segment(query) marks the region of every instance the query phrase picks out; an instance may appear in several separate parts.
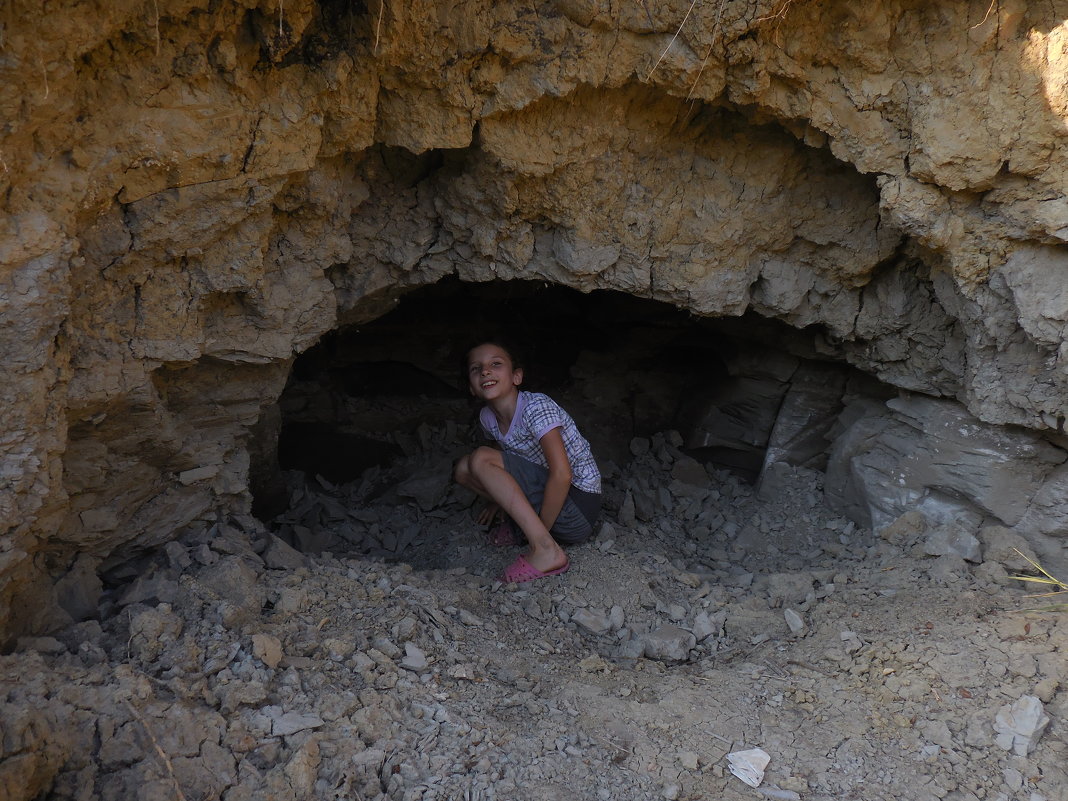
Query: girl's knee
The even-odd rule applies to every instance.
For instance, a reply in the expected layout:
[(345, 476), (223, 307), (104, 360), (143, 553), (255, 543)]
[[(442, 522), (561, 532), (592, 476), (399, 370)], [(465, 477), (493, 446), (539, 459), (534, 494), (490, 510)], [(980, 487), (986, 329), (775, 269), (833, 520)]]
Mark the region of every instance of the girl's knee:
[(455, 463), (453, 471), (453, 481), (462, 485), (467, 485), (471, 475), (470, 464), (470, 455), (464, 455)]
[(477, 475), (479, 471), (487, 467), (494, 466), (499, 466), (503, 464), (499, 451), (493, 448), (486, 446), (482, 446), (478, 448), (467, 457), (468, 462), (467, 465), (469, 471)]

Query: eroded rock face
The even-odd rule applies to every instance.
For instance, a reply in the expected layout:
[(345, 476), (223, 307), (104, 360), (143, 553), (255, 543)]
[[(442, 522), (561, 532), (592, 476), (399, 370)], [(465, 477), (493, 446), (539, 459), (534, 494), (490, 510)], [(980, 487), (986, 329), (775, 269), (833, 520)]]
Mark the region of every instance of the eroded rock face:
[[(133, 1), (59, 10), (15, 9), (5, 21), (0, 84), (0, 401), (6, 411), (0, 423), (0, 616), (12, 631), (43, 629), (60, 614), (53, 585), (80, 553), (102, 564), (167, 541), (181, 527), (223, 511), (246, 511), (249, 433), (282, 390), (293, 357), (337, 325), (372, 319), (408, 289), (457, 273), (462, 279), (541, 278), (587, 290), (606, 287), (665, 300), (703, 315), (738, 315), (748, 309), (815, 331), (814, 347), (905, 389), (957, 399), (984, 422), (1062, 430), (1068, 390), (1065, 158), (1067, 5), (988, 4), (723, 2), (713, 9), (677, 2), (610, 10), (596, 2), (409, 4), (371, 9), (331, 2), (249, 0), (220, 7), (194, 0), (160, 9)], [(1035, 504), (1054, 504), (1063, 481), (1042, 491)]]

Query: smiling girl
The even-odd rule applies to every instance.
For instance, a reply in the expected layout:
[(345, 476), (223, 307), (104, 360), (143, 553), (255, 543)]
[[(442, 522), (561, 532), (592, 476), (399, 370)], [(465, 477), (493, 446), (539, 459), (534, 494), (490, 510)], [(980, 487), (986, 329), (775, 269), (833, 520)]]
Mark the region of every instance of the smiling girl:
[(491, 533), (494, 544), (515, 544), (514, 526), (523, 531), (530, 548), (505, 570), (502, 581), (523, 582), (566, 572), (570, 563), (561, 546), (581, 543), (590, 537), (601, 506), (601, 477), (587, 441), (581, 435), (571, 417), (547, 395), (520, 390), (524, 372), (507, 348), (497, 342), (483, 342), (469, 350), (466, 361), (470, 393), (485, 403), (479, 416), (483, 430), (501, 449), (483, 446), (456, 462), (454, 480), (490, 501), (477, 520), (489, 524), (502, 512), (508, 517)]

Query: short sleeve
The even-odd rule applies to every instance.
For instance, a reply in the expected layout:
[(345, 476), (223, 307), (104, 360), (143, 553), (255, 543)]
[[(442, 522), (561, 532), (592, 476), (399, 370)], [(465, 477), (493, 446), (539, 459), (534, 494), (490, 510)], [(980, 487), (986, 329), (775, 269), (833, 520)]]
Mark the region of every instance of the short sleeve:
[(546, 396), (542, 396), (528, 406), (525, 414), (527, 427), (538, 441), (549, 431), (555, 428), (562, 427), (564, 423), (561, 408)]

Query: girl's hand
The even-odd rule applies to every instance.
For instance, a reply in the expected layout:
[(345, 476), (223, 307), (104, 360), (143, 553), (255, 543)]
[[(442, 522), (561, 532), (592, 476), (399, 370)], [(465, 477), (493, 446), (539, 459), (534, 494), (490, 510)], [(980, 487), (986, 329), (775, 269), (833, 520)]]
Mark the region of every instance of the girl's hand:
[(498, 521), (501, 517), (501, 511), (499, 505), (493, 502), (488, 502), (480, 511), (476, 519), (479, 525), (488, 525)]

